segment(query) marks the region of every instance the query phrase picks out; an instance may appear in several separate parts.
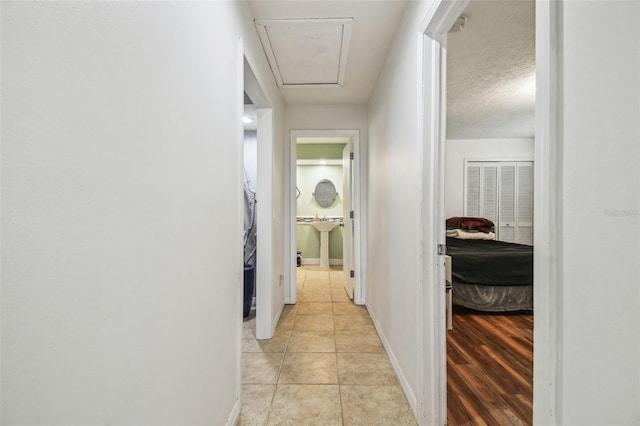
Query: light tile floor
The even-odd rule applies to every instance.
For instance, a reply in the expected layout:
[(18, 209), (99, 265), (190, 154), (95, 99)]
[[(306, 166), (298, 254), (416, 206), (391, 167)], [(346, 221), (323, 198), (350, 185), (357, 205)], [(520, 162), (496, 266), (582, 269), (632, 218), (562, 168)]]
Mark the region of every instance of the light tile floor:
[(316, 266), (297, 268), (298, 304), (285, 306), (273, 338), (269, 340), (255, 340), (255, 317), (253, 313), (243, 322), (243, 405), (239, 425), (416, 425), (415, 419), (366, 309), (351, 302), (344, 289), (341, 270), (321, 270)]

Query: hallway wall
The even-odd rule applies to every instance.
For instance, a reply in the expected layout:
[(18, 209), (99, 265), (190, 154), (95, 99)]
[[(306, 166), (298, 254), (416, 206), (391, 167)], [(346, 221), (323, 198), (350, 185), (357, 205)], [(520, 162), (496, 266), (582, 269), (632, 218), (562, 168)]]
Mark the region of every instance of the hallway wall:
[(419, 279), (421, 230), (420, 219), (421, 182), (418, 169), (418, 160), (422, 154), (417, 139), (417, 109), (419, 92), (418, 83), (417, 31), (431, 1), (409, 2), (368, 107), (369, 133), (369, 200), (368, 209), (369, 213), (367, 254), (368, 262), (367, 304), (397, 368), (408, 400), (416, 413), (419, 381), (417, 334), (418, 336), (417, 305), (420, 283)]
[[(247, 53), (275, 106), (275, 155), (283, 154), (282, 103), (255, 31), (247, 5), (240, 2), (187, 3), (145, 2), (2, 2), (2, 423), (41, 425), (131, 424), (224, 424), (239, 407), (240, 370), (242, 245), (241, 183), (242, 83), (237, 73), (240, 56), (237, 40), (242, 36)], [(275, 179), (276, 217), (282, 218), (282, 172)], [(281, 270), (282, 238), (274, 244)], [(275, 235), (282, 235), (282, 219), (275, 219)], [(281, 161), (276, 158), (275, 169), (281, 172)]]
[[(553, 413), (558, 424), (638, 424), (640, 413), (637, 402), (640, 398), (640, 281), (640, 163), (638, 118), (640, 114), (640, 29), (637, 24), (640, 4), (634, 1), (608, 2), (579, 2), (563, 1), (562, 6), (562, 62), (560, 123), (562, 150), (562, 212), (554, 226), (562, 234), (563, 248), (559, 262), (562, 273), (559, 327), (559, 376), (556, 390), (536, 384), (536, 397), (557, 399), (557, 412)], [(420, 284), (417, 270), (420, 233), (418, 196), (420, 189), (417, 162), (420, 151), (416, 138), (416, 106), (418, 102), (416, 43), (419, 20), (424, 16), (424, 2), (408, 4), (405, 17), (369, 104), (369, 238), (368, 302), (371, 312), (396, 359), (409, 392), (417, 393), (416, 300)], [(536, 345), (536, 351), (549, 352), (555, 349)], [(592, 31), (595, 28), (617, 28), (612, 32)]]

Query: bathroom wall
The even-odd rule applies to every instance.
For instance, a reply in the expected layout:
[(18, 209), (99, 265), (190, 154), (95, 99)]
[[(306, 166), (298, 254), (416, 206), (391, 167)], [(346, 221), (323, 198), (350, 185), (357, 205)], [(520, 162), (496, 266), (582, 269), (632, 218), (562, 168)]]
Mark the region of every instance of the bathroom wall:
[[(343, 169), (341, 165), (297, 165), (297, 186), (300, 191), (300, 195), (296, 201), (297, 209), (297, 216), (314, 216), (318, 214), (319, 218), (328, 217), (343, 216), (343, 204), (342, 200), (343, 188), (342, 182), (343, 176)], [(319, 259), (320, 255), (320, 233), (309, 224), (297, 224), (296, 231), (297, 251), (302, 252), (303, 259)], [(328, 179), (332, 181), (338, 194), (332, 207), (324, 208), (318, 205), (313, 194), (316, 184), (323, 179)], [(333, 263), (341, 263), (343, 250), (342, 241), (342, 227), (337, 227), (329, 233), (329, 256)], [(338, 147), (341, 153), (344, 145), (332, 144)]]
[[(297, 211), (297, 216), (315, 216), (317, 213), (320, 218), (324, 216), (330, 217), (337, 216), (343, 217), (343, 202), (342, 198), (343, 194), (343, 169), (341, 165), (297, 165), (297, 186), (300, 191), (300, 196), (296, 199)], [(338, 194), (333, 205), (326, 208), (319, 206), (313, 194), (317, 183), (323, 179), (329, 179), (334, 185)]]

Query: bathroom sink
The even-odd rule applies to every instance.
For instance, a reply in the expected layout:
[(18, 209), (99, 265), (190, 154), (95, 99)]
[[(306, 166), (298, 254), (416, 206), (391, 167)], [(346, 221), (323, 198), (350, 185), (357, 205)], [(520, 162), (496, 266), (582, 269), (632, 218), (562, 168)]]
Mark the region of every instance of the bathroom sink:
[(339, 225), (341, 225), (339, 221), (323, 221), (319, 222), (314, 222), (310, 223), (316, 230), (320, 231), (320, 268), (329, 268), (329, 232)]
[(327, 232), (332, 230), (340, 224), (340, 222), (336, 221), (334, 222), (314, 222), (310, 224), (317, 230), (321, 232), (326, 231), (328, 231)]

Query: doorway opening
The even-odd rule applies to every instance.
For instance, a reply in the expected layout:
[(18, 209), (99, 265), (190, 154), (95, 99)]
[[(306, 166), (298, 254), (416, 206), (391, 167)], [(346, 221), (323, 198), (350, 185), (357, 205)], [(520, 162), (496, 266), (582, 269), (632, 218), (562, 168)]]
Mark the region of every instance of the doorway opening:
[(447, 362), (447, 416), (449, 425), (486, 422), (498, 424), (507, 423), (532, 424), (533, 388), (533, 228), (535, 97), (535, 2), (531, 1), (470, 2), (447, 35), (442, 88), (446, 100), (443, 113), (446, 117), (444, 181), (445, 191), (444, 207), (446, 222), (447, 281), (452, 303), (448, 303)]
[[(273, 315), (273, 258), (272, 247), (273, 233), (271, 217), (272, 206), (273, 146), (273, 114), (271, 104), (260, 85), (246, 57), (244, 61), (244, 112), (243, 116), (244, 132), (243, 162), (244, 170), (245, 218), (244, 252), (245, 274), (245, 292), (250, 308), (248, 318), (256, 317), (255, 335), (259, 339), (271, 338), (273, 331), (272, 319)], [(246, 274), (248, 268), (253, 268), (253, 273)]]
[(363, 305), (365, 301), (362, 288), (360, 246), (360, 221), (359, 130), (293, 130), (291, 134), (290, 192), (291, 196), (290, 215), (290, 255), (291, 263), (289, 292), (285, 299), (287, 304), (295, 304), (298, 297), (298, 267), (304, 265), (317, 265), (318, 269), (341, 271), (341, 281), (348, 296), (356, 304)]
[[(447, 336), (446, 325), (447, 311), (445, 279), (445, 152), (446, 142), (447, 35), (470, 2), (467, 0), (454, 1), (439, 1), (429, 10), (421, 28), (420, 41), (422, 56), (420, 63), (420, 82), (423, 91), (419, 133), (425, 142), (421, 167), (423, 171), (422, 216), (424, 234), (422, 276), (424, 284), (420, 291), (422, 324), (421, 338), (423, 379), (420, 397), (420, 417), (425, 424), (447, 424)], [(552, 233), (558, 207), (560, 186), (555, 183), (560, 173), (558, 162), (554, 160), (559, 153), (556, 143), (556, 108), (557, 102), (556, 79), (558, 66), (555, 31), (559, 12), (553, 2), (535, 2), (536, 73), (534, 159), (535, 157), (533, 184), (535, 191), (533, 238), (535, 257), (533, 284), (535, 291), (533, 304), (536, 317), (534, 364), (533, 415), (534, 423), (555, 421), (557, 401), (558, 323), (558, 295), (562, 293), (558, 262), (552, 261), (554, 253), (558, 253), (562, 242)]]

